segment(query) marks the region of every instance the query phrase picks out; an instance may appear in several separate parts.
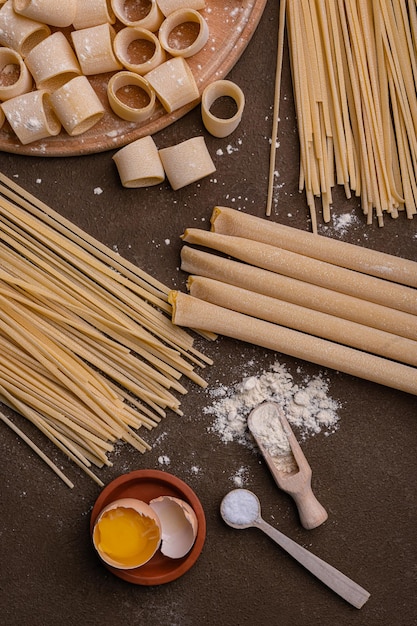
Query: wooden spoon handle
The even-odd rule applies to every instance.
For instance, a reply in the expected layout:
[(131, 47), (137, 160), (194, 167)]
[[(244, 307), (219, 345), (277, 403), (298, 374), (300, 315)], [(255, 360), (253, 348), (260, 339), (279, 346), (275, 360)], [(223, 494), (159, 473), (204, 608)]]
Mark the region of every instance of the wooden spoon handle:
[(253, 524), (264, 532), (279, 545), (308, 570), (331, 589), (352, 605), (359, 609), (363, 606), (368, 599), (370, 595), (366, 590), (350, 579), (341, 572), (295, 542), (260, 518)]
[(328, 513), (316, 497), (310, 488), (298, 493), (293, 493), (291, 494), (296, 504), (299, 514), (302, 526), (307, 529), (312, 529), (317, 527), (326, 521), (328, 517)]

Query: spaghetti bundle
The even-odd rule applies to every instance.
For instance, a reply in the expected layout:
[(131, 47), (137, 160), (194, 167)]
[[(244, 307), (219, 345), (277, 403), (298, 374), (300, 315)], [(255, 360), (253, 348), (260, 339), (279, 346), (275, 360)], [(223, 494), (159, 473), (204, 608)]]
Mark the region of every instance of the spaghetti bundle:
[(0, 174), (0, 347), (3, 357), (0, 367), (0, 400), (29, 420), (100, 485), (100, 479), (90, 470), (91, 466), (111, 465), (108, 456), (117, 440), (128, 442), (142, 453), (150, 447), (136, 432), (140, 428), (153, 429), (169, 409), (181, 415), (179, 395), (187, 392), (180, 380), (183, 375), (203, 387), (206, 383), (194, 370), (195, 364), (201, 367), (211, 362), (194, 348), (191, 336), (171, 323), (166, 287), (107, 248)]
[(415, 2), (400, 0), (365, 2), (358, 0), (307, 0), (303, 2), (288, 2), (286, 16), (293, 85), (300, 143), (300, 190), (304, 189), (311, 215), (313, 233), (317, 230), (315, 197), (321, 197), (324, 222), (329, 222), (333, 186), (337, 184), (344, 186), (348, 199), (352, 191), (361, 198), (362, 209), (370, 224), (375, 214), (379, 225), (383, 225), (384, 213), (396, 218), (401, 210), (410, 218), (416, 213), (417, 193), (417, 103), (416, 92), (417, 70), (417, 15)]

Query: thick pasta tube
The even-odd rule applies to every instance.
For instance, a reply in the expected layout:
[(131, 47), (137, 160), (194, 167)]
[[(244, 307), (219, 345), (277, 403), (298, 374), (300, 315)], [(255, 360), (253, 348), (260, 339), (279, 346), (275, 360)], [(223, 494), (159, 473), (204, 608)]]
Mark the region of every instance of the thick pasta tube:
[(161, 10), (165, 17), (177, 10), (182, 9), (190, 9), (199, 10), (204, 9), (206, 5), (205, 0), (157, 0), (158, 7)]
[(259, 268), (196, 249), (189, 246), (184, 246), (181, 251), (181, 269), (190, 274), (197, 274), (243, 288), (258, 293), (299, 305), (334, 316), (415, 340), (417, 339), (417, 317), (410, 314), (334, 291)]
[(113, 159), (116, 164), (123, 187), (134, 188), (156, 185), (164, 181), (165, 175), (161, 160), (155, 143), (151, 136), (146, 136), (135, 141), (129, 144), (114, 154)]
[(198, 88), (193, 75), (186, 61), (181, 57), (176, 57), (166, 61), (146, 74), (145, 76), (155, 91), (164, 108), (170, 113), (178, 109), (183, 106), (190, 104), (198, 100), (199, 96)]
[(26, 64), (34, 79), (38, 89), (47, 89), (50, 91), (54, 91), (73, 78), (81, 74), (81, 70), (77, 58), (71, 46), (65, 36), (61, 31), (56, 31), (32, 49), (25, 59)]
[(114, 28), (108, 23), (70, 32), (75, 51), (83, 74), (86, 75), (92, 75), (115, 71), (122, 69), (122, 65), (115, 55), (113, 48), (113, 42), (116, 34)]
[(7, 0), (0, 9), (0, 44), (6, 47), (9, 47), (15, 50), (24, 57), (29, 53), (31, 49), (51, 34), (51, 30), (47, 24), (37, 22), (16, 13), (13, 8), (13, 0)]
[(213, 231), (222, 234), (245, 238), (276, 246), (330, 263), (406, 285), (417, 287), (417, 262), (401, 258), (378, 251), (361, 247), (354, 244), (330, 238), (273, 222), (226, 207), (214, 207), (211, 219), (211, 227)]
[[(113, 75), (108, 82), (107, 92), (109, 103), (114, 113), (124, 120), (141, 123), (147, 120), (153, 114), (156, 104), (156, 97), (154, 91), (144, 77), (129, 71), (122, 71)], [(140, 99), (141, 103), (140, 105), (135, 101)], [(144, 99), (138, 96), (145, 96)]]
[(58, 135), (61, 129), (61, 125), (54, 112), (51, 105), (49, 93), (45, 90), (36, 90), (8, 100), (1, 105), (4, 113), (13, 130), (22, 144), (24, 145), (52, 136)]
[[(180, 9), (169, 14), (160, 26), (158, 35), (162, 47), (172, 56), (180, 56), (187, 58), (196, 54), (206, 45), (209, 35), (209, 30), (207, 22), (201, 14), (195, 10), (189, 8), (185, 9)], [(180, 38), (175, 38), (175, 45), (171, 45), (171, 34), (182, 25), (195, 22), (198, 26), (198, 31), (196, 36), (192, 42), (182, 46)]]
[(185, 141), (177, 145), (162, 149), (159, 152), (166, 175), (173, 189), (176, 190), (203, 178), (215, 172), (216, 168), (207, 149), (204, 137), (198, 136)]
[(16, 13), (23, 15), (28, 18), (57, 27), (68, 27), (73, 23), (76, 13), (77, 0), (65, 0), (65, 2), (58, 2), (55, 0), (13, 0), (13, 6)]
[[(145, 74), (161, 64), (165, 61), (166, 54), (162, 47), (158, 38), (155, 34), (148, 30), (138, 27), (124, 27), (116, 35), (113, 44), (115, 54), (124, 67), (131, 71), (141, 75)], [(150, 50), (148, 55), (143, 53), (138, 55), (134, 52), (138, 42), (146, 42)]]
[(337, 291), (413, 314), (417, 314), (417, 297), (414, 289), (337, 266), (293, 252), (244, 238), (229, 236), (197, 229), (187, 229), (183, 237), (184, 241), (208, 247), (217, 250), (253, 265)]
[(57, 115), (63, 126), (69, 135), (74, 136), (84, 133), (100, 121), (105, 112), (104, 108), (101, 102), (86, 76), (77, 76), (62, 86), (62, 87), (51, 94), (51, 103)]
[(190, 295), (204, 301), (263, 320), (277, 324), (358, 349), (417, 367), (417, 341), (409, 340), (399, 336), (306, 308), (207, 278), (196, 276), (191, 276), (188, 281)]
[(116, 16), (122, 24), (129, 26), (138, 26), (149, 30), (153, 32), (157, 31), (161, 24), (164, 17), (157, 4), (156, 0), (149, 0), (146, 13), (144, 16), (143, 7), (139, 5), (137, 8), (133, 5), (136, 3), (128, 3), (124, 0), (111, 0), (112, 8)]
[(170, 291), (169, 300), (173, 307), (172, 317), (174, 324), (190, 328), (195, 327), (256, 345), (322, 366), (415, 395), (417, 395), (417, 372), (415, 368), (345, 346), (339, 345), (332, 342), (261, 320), (214, 305), (177, 291)]
[[(233, 132), (239, 125), (242, 117), (245, 104), (245, 97), (241, 89), (234, 82), (227, 80), (219, 80), (211, 83), (205, 88), (202, 94), (201, 106), (202, 120), (207, 131), (215, 137), (222, 138), (227, 136)], [(220, 118), (214, 115), (210, 110), (215, 101), (222, 97), (229, 97), (233, 99), (236, 105), (236, 112), (231, 117), (225, 118)]]
[(76, 13), (73, 21), (73, 25), (76, 30), (87, 28), (105, 23), (114, 24), (116, 20), (111, 4), (110, 0), (83, 0), (76, 2)]
[(0, 48), (0, 100), (7, 100), (31, 91), (32, 85), (32, 78), (20, 54), (14, 50), (7, 48)]

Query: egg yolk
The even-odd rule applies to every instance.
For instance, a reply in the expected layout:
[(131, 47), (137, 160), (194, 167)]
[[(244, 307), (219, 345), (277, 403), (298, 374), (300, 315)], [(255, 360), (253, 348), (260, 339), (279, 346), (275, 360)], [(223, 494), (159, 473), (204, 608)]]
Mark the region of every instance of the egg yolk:
[(95, 543), (98, 550), (122, 566), (133, 567), (143, 564), (149, 560), (158, 547), (160, 539), (160, 530), (155, 520), (139, 513), (133, 509), (125, 508), (115, 508), (104, 513), (94, 530)]

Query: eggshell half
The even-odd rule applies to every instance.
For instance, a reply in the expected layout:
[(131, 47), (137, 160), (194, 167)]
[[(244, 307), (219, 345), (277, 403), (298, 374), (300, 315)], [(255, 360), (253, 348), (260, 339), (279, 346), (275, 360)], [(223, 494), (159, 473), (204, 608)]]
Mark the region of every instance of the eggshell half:
[(161, 496), (154, 499), (149, 502), (150, 507), (154, 510), (159, 518), (161, 525), (162, 540), (160, 550), (165, 556), (175, 559), (184, 557), (191, 549), (195, 541), (198, 527), (198, 521), (195, 513), (191, 506), (186, 502), (172, 496)]

